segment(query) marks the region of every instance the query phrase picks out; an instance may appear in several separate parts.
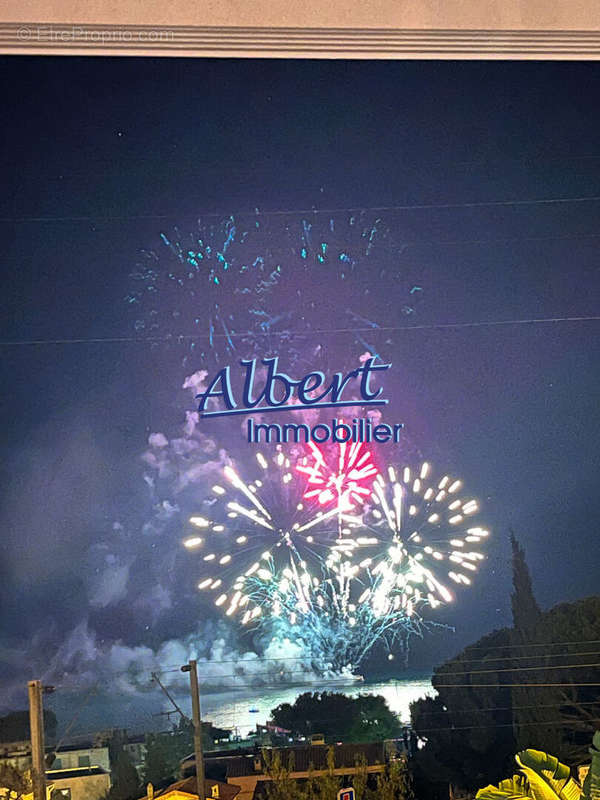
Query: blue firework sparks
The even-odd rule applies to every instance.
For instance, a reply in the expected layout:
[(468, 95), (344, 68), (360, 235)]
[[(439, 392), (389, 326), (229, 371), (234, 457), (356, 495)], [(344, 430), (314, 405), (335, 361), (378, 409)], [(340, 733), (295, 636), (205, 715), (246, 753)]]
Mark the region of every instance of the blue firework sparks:
[[(308, 218), (295, 215), (262, 215), (258, 213), (240, 220), (231, 216), (217, 223), (205, 224), (201, 219), (194, 230), (184, 235), (178, 227), (169, 233), (160, 233), (160, 247), (142, 251), (142, 257), (131, 276), (133, 287), (126, 299), (135, 313), (135, 332), (144, 339), (173, 342), (181, 347), (186, 361), (190, 354), (217, 359), (233, 354), (243, 357), (278, 354), (294, 365), (339, 360), (339, 351), (349, 345), (376, 354), (391, 341), (378, 330), (415, 313), (424, 291), (407, 279), (402, 247), (382, 220), (363, 212), (333, 216), (316, 212)], [(379, 306), (373, 289), (374, 284), (390, 299), (384, 310)]]

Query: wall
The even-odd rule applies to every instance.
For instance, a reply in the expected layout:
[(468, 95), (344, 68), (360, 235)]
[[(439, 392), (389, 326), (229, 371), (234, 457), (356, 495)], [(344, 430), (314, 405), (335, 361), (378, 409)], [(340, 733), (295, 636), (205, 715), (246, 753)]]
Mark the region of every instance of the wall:
[(0, 52), (88, 53), (232, 56), (393, 58), (564, 58), (579, 59), (600, 57), (600, 4), (595, 0), (463, 0), (371, 0), (349, 4), (344, 0), (299, 0), (295, 4), (284, 0), (208, 0), (204, 2), (141, 0), (117, 3), (112, 0), (29, 0), (4, 0), (0, 12)]
[(110, 773), (110, 764), (108, 747), (100, 747), (98, 748), (83, 748), (76, 750), (58, 751), (55, 758), (60, 759), (61, 764), (58, 768), (54, 763), (51, 769), (70, 769), (85, 765), (80, 765), (78, 758), (88, 756), (90, 760), (89, 766), (100, 766)]
[(67, 778), (60, 780), (52, 781), (53, 788), (58, 789), (70, 788), (71, 792), (71, 800), (101, 800), (110, 788), (110, 776), (107, 774), (100, 774), (71, 778)]

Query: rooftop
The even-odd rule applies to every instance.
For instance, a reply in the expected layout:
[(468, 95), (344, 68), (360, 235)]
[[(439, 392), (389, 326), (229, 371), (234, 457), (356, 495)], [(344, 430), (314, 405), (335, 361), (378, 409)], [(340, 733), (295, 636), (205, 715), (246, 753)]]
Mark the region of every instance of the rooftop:
[[(240, 787), (215, 780), (205, 779), (204, 785), (205, 787), (204, 796), (211, 799), (214, 795), (213, 788), (218, 786), (218, 800), (233, 800), (240, 790)], [(192, 776), (174, 783), (163, 789), (154, 793), (154, 798), (163, 797), (172, 792), (177, 792), (189, 794), (197, 798), (197, 792), (196, 777)], [(146, 796), (140, 800), (148, 800)]]
[[(327, 760), (330, 746), (325, 745), (302, 745), (293, 747), (275, 748), (271, 752), (280, 754), (282, 765), (287, 766), (292, 758), (294, 772), (306, 772), (310, 769), (317, 771), (327, 769)], [(333, 745), (334, 761), (335, 768), (354, 767), (358, 758), (364, 757), (367, 767), (385, 763), (384, 746), (382, 742), (358, 744), (341, 744)], [(227, 770), (227, 778), (264, 774), (264, 766), (262, 756), (235, 756), (228, 761)], [(255, 770), (255, 759), (261, 758), (261, 770)]]
[(70, 778), (75, 778), (86, 777), (92, 775), (108, 774), (106, 770), (98, 766), (92, 766), (90, 767), (80, 767), (68, 769), (50, 770), (46, 771), (46, 775), (48, 782), (52, 782), (52, 780), (58, 780)]

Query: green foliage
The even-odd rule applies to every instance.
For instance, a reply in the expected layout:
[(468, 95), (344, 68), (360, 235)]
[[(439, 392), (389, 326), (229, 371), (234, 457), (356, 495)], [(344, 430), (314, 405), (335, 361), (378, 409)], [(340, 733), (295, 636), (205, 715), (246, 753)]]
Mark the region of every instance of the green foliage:
[[(486, 636), (435, 671), (432, 682), (438, 693), (437, 697), (423, 699), (411, 704), (412, 725), (417, 736), (427, 742), (425, 747), (417, 752), (416, 759), (419, 770), (428, 782), (446, 782), (473, 791), (483, 783), (500, 780), (511, 767), (513, 754), (516, 750), (512, 724), (512, 698), (510, 686), (504, 685), (511, 683), (511, 673), (501, 672), (505, 662), (497, 662), (498, 654), (511, 644), (511, 633), (509, 629), (502, 629)], [(472, 669), (486, 670), (484, 682), (479, 674), (469, 674)], [(482, 683), (493, 685), (482, 687), (476, 685)]]
[(525, 552), (511, 531), (513, 590), (511, 597), (511, 603), (513, 619), (513, 625), (516, 631), (526, 633), (532, 630), (538, 622), (541, 615), (541, 611), (534, 597), (529, 569), (525, 560)]
[[(16, 742), (29, 740), (30, 736), (29, 711), (16, 711), (8, 714), (0, 718), (0, 742), (4, 743), (11, 742)], [(44, 710), (43, 716), (44, 722), (44, 730), (47, 741), (53, 741), (56, 735), (57, 721), (56, 716), (52, 710)]]
[(343, 741), (348, 742), (359, 742), (380, 741), (400, 735), (401, 727), (399, 720), (388, 707), (384, 698), (380, 696), (362, 695), (352, 698), (342, 694), (329, 692), (315, 693), (308, 692), (299, 696), (293, 704), (284, 703), (272, 710), (271, 715), (276, 725), (289, 730), (298, 735), (309, 736), (314, 733), (323, 733), (327, 742)]
[(377, 774), (370, 782), (365, 757), (357, 759), (355, 773), (344, 777), (335, 773), (334, 749), (330, 747), (327, 754), (327, 767), (323, 774), (317, 774), (310, 768), (307, 780), (300, 781), (294, 780), (291, 776), (294, 770), (293, 752), (290, 755), (287, 764), (283, 763), (279, 751), (263, 751), (263, 759), (266, 773), (271, 780), (265, 784), (267, 800), (337, 800), (338, 791), (344, 786), (352, 785), (355, 791), (356, 800), (414, 800), (414, 795), (411, 777), (405, 760), (393, 762), (383, 772)]
[(570, 768), (553, 756), (541, 751), (529, 749), (519, 752), (515, 757), (521, 774), (500, 782), (498, 786), (489, 785), (477, 791), (476, 800), (596, 800), (600, 795), (600, 732), (595, 732), (590, 750), (592, 761), (583, 787), (572, 777)]
[(583, 787), (583, 800), (600, 800), (600, 732), (594, 733), (592, 745), (589, 751), (591, 758), (591, 763), (589, 771), (586, 776)]
[(476, 796), (476, 800), (513, 800), (517, 798), (528, 798), (532, 800), (579, 800), (582, 796), (582, 789), (579, 783), (572, 778), (569, 767), (562, 763), (555, 757), (541, 751), (527, 749), (517, 754), (515, 758), (522, 774), (503, 781), (497, 786), (490, 785), (478, 791)]
[(123, 733), (115, 733), (108, 744), (111, 769), (112, 784), (107, 796), (107, 800), (137, 800), (140, 795), (140, 782), (138, 774), (128, 753), (124, 748), (125, 737)]
[(291, 800), (299, 796), (296, 783), (290, 776), (294, 769), (294, 762), (293, 753), (289, 753), (288, 763), (284, 765), (279, 751), (270, 752), (266, 750), (263, 753), (263, 759), (265, 766), (265, 772), (271, 779), (266, 785), (266, 790), (267, 800)]
[[(577, 642), (600, 640), (600, 597), (591, 597), (574, 603), (562, 604), (538, 616), (522, 551), (514, 540), (514, 578), (513, 611), (520, 628), (502, 629), (486, 636), (437, 669), (431, 681), (439, 696), (418, 701), (411, 705), (412, 724), (416, 734), (427, 743), (416, 755), (416, 768), (432, 791), (434, 784), (446, 782), (470, 791), (485, 783), (497, 783), (511, 768), (513, 752), (534, 747), (555, 754), (566, 765), (581, 763), (587, 755), (589, 739), (600, 716), (600, 700), (595, 687), (584, 684), (600, 683), (600, 671), (596, 658)], [(509, 684), (542, 684), (514, 686)]]
[(144, 783), (150, 782), (158, 789), (163, 788), (178, 777), (180, 761), (192, 753), (194, 749), (193, 738), (193, 725), (189, 722), (181, 720), (178, 726), (174, 727), (172, 731), (163, 733), (146, 735), (146, 745), (147, 749), (144, 766)]
[(555, 757), (540, 751), (529, 749), (517, 754), (515, 758), (527, 780), (530, 790), (534, 797), (545, 796), (552, 798), (556, 797), (560, 800), (578, 800), (581, 795), (581, 787), (571, 776), (570, 769)]
[[(536, 650), (527, 647), (535, 633), (536, 628), (540, 623), (542, 615), (533, 593), (530, 574), (523, 549), (511, 531), (513, 585), (514, 589), (511, 598), (513, 625), (511, 635), (515, 657), (514, 663), (507, 659), (504, 663), (505, 668), (513, 668), (511, 675), (513, 684), (530, 684), (531, 670), (526, 667), (540, 663), (540, 659), (524, 659), (518, 656), (530, 654)], [(552, 723), (556, 718), (556, 704), (560, 705), (561, 692), (553, 687), (539, 687), (531, 688), (526, 685), (512, 686), (513, 726), (515, 737), (515, 748), (521, 750), (534, 745), (550, 752), (561, 752), (561, 731)], [(520, 666), (525, 667), (525, 671), (519, 671)], [(505, 655), (510, 656), (510, 650)]]
[[(143, 775), (144, 783), (151, 782), (156, 789), (163, 788), (178, 778), (180, 762), (194, 752), (193, 725), (190, 721), (181, 719), (178, 725), (173, 727), (172, 731), (153, 734), (147, 734), (145, 742), (147, 751), (145, 759)], [(213, 749), (215, 740), (225, 738), (229, 735), (228, 731), (214, 727), (210, 722), (202, 722), (203, 747), (205, 751)]]
[(373, 796), (372, 800), (406, 800), (414, 800), (414, 792), (412, 778), (408, 765), (405, 759), (401, 759), (390, 764), (384, 773), (378, 776), (377, 781), (377, 786)]
[(9, 797), (16, 800), (32, 791), (31, 781), (28, 773), (22, 772), (15, 767), (9, 764), (0, 764), (0, 797)]
[(169, 747), (169, 741), (166, 734), (148, 734), (145, 738), (146, 752), (143, 773), (143, 784), (152, 783), (155, 789), (162, 789), (173, 781), (178, 762), (175, 762), (172, 755), (172, 748)]

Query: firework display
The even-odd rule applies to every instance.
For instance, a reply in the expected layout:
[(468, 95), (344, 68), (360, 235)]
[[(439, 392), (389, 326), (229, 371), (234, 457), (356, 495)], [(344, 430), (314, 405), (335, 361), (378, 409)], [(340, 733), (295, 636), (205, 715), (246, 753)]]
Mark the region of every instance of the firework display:
[(461, 499), (462, 482), (447, 475), (433, 481), (430, 465), (425, 461), (418, 469), (387, 467), (387, 480), (380, 474), (375, 479), (369, 504), (362, 518), (364, 537), (351, 545), (361, 568), (369, 573), (369, 584), (360, 595), (360, 601), (368, 603), (376, 615), (385, 615), (400, 608), (410, 616), (425, 604), (433, 608), (454, 600), (447, 581), (455, 585), (469, 585), (479, 562), (485, 557), (476, 548), (488, 535), (488, 531), (472, 522), (479, 506), (475, 499)]
[[(170, 235), (161, 234), (162, 250), (142, 250), (142, 260), (131, 274), (133, 286), (126, 300), (135, 312), (134, 328), (139, 335), (149, 339), (173, 341), (182, 345), (185, 351), (200, 356), (230, 354), (236, 351), (239, 313), (234, 312), (228, 300), (235, 294), (251, 296), (253, 305), (279, 278), (276, 265), (271, 270), (265, 263), (261, 239), (251, 234), (260, 229), (260, 223), (239, 227), (233, 216), (215, 224), (205, 224), (199, 219), (195, 230), (184, 235), (176, 227)], [(240, 322), (246, 330), (251, 325), (249, 317)]]
[(239, 614), (244, 625), (264, 614), (265, 607), (273, 617), (285, 616), (292, 625), (315, 605), (321, 607), (325, 602), (322, 590), (320, 569), (328, 551), (329, 545), (337, 537), (339, 510), (337, 503), (324, 510), (318, 503), (307, 503), (302, 496), (302, 488), (294, 478), (290, 458), (279, 449), (270, 461), (259, 452), (256, 456), (261, 475), (247, 484), (231, 466), (224, 467), (223, 484), (213, 485), (213, 495), (205, 501), (206, 516), (192, 516), (190, 522), (200, 529), (199, 534), (187, 538), (184, 543), (188, 549), (199, 549), (207, 574), (199, 583), (199, 589), (217, 592), (216, 605), (224, 608), (227, 615)]
[[(451, 587), (467, 585), (483, 556), (476, 547), (488, 534), (472, 522), (478, 503), (459, 497), (460, 482), (448, 476), (432, 482), (429, 465), (384, 468), (362, 442), (308, 443), (302, 448), (274, 448), (272, 456), (258, 452), (252, 478), (243, 477), (249, 470), (229, 464), (190, 522), (198, 531), (183, 543), (200, 561), (199, 587), (225, 615), (254, 630), (301, 640), (314, 661), (334, 669), (358, 665), (376, 645), (406, 650), (409, 637), (421, 634), (432, 622), (429, 612), (453, 599)], [(194, 354), (199, 361), (279, 356), (288, 366), (332, 371), (366, 358), (383, 359), (393, 344), (390, 331), (402, 317), (415, 315), (424, 290), (406, 278), (402, 247), (381, 219), (369, 217), (366, 212), (335, 215), (315, 212), (306, 216), (258, 213), (208, 224), (200, 220), (192, 233), (162, 233), (159, 251), (146, 251), (132, 276), (134, 287), (127, 300), (135, 313), (137, 334), (150, 339), (180, 344), (186, 362)], [(373, 283), (396, 302), (378, 306), (370, 287)]]
[(206, 504), (211, 511), (208, 517), (192, 517), (191, 522), (204, 530), (204, 536), (189, 537), (184, 543), (191, 549), (199, 548), (204, 564), (215, 569), (202, 577), (198, 588), (217, 592), (216, 605), (224, 608), (228, 617), (238, 613), (244, 626), (250, 624), (282, 636), (301, 638), (311, 656), (331, 668), (356, 667), (373, 647), (381, 643), (391, 654), (395, 646), (405, 650), (410, 636), (421, 634), (432, 623), (424, 612), (454, 600), (448, 585), (468, 585), (483, 555), (474, 548), (487, 537), (488, 531), (472, 523), (479, 506), (475, 500), (461, 498), (461, 481), (446, 475), (434, 481), (426, 461), (418, 468), (389, 466), (383, 475), (375, 466), (371, 452), (357, 445), (340, 444), (326, 452), (311, 443), (295, 465), (280, 448), (271, 461), (257, 453), (262, 477), (246, 484), (232, 467), (224, 468), (225, 487), (217, 484)]
[(348, 443), (344, 442), (326, 449), (318, 447), (313, 441), (309, 441), (310, 457), (305, 456), (297, 466), (297, 471), (306, 475), (307, 488), (303, 495), (306, 500), (318, 500), (319, 505), (329, 505), (335, 503), (340, 515), (344, 512), (349, 512), (362, 503), (370, 493), (370, 486), (378, 471), (373, 462), (371, 452), (363, 447), (361, 442)]
[[(378, 329), (398, 320), (398, 315), (413, 315), (421, 299), (422, 287), (414, 286), (404, 272), (402, 244), (396, 241), (383, 221), (361, 212), (335, 217), (315, 211), (309, 218), (258, 213), (240, 218), (231, 217), (211, 224), (199, 219), (194, 230), (185, 234), (178, 228), (161, 235), (161, 247), (141, 251), (141, 259), (131, 274), (132, 288), (125, 300), (134, 313), (136, 335), (155, 341), (168, 341), (181, 345), (185, 363), (192, 354), (202, 358), (235, 354), (240, 356), (284, 354), (288, 362), (294, 364), (328, 362), (330, 345), (325, 341), (315, 345), (313, 331), (331, 327), (330, 320), (339, 321), (333, 334), (374, 355), (389, 342), (389, 334), (377, 334)], [(367, 273), (372, 281), (387, 285), (404, 302), (385, 311), (376, 304), (369, 287), (358, 279)], [(317, 290), (325, 281), (329, 288), (327, 292)]]

